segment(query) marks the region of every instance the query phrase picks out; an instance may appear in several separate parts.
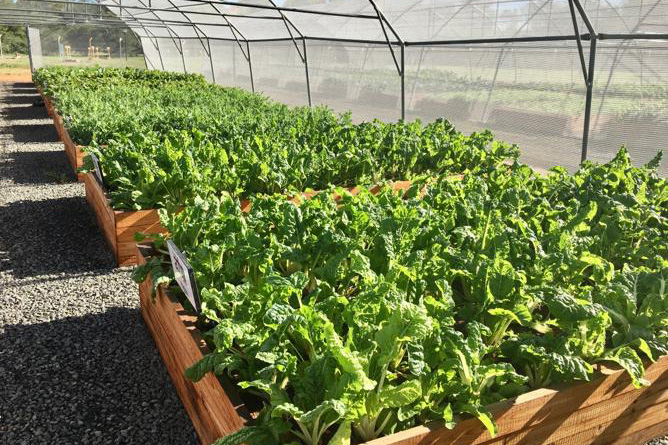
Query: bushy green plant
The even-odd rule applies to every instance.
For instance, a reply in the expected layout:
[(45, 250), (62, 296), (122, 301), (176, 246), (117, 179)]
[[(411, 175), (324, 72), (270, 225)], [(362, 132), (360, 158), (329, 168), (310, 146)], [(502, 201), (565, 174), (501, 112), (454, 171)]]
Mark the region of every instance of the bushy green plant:
[[(201, 317), (212, 352), (187, 372), (196, 381), (207, 373), (228, 374), (245, 390), (262, 398), (264, 407), (256, 423), (216, 443), (336, 445), (359, 443), (438, 418), (451, 427), (461, 414), (475, 415), (494, 435), (497, 427), (484, 405), (553, 383), (590, 379), (596, 363), (618, 363), (630, 374), (635, 386), (643, 386), (643, 362), (668, 353), (668, 183), (656, 175), (657, 159), (645, 168), (634, 168), (624, 148), (606, 165), (587, 163), (573, 176), (558, 168), (545, 177), (520, 164), (458, 179), (443, 177), (434, 182), (418, 180), (405, 197), (386, 189), (378, 193), (345, 194), (337, 203), (330, 193), (322, 193), (298, 206), (280, 197), (254, 197), (248, 214), (241, 213), (238, 200), (229, 196), (197, 198), (180, 213), (160, 212), (173, 241), (188, 255), (201, 293)], [(148, 269), (143, 267), (136, 275), (142, 279)]]
[[(70, 135), (77, 144), (89, 145), (99, 159), (113, 208), (139, 209), (182, 206), (188, 198), (228, 192), (235, 196), (247, 197), (257, 193), (296, 193), (310, 188), (321, 189), (331, 184), (343, 186), (367, 185), (384, 180), (410, 179), (420, 174), (482, 173), (518, 156), (517, 148), (494, 140), (489, 132), (462, 135), (445, 119), (424, 125), (418, 121), (389, 123), (377, 121), (354, 124), (349, 115), (339, 115), (324, 107), (290, 107), (242, 90), (205, 84), (202, 77), (140, 70), (52, 69), (37, 72), (36, 79), (54, 99)], [(89, 161), (84, 169), (92, 168)]]

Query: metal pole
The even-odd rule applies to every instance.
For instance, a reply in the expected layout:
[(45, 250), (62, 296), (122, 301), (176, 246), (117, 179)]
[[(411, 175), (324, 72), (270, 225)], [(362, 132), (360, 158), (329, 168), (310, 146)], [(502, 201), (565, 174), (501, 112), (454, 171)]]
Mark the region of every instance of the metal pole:
[(587, 82), (588, 78), (587, 68), (585, 62), (584, 54), (577, 21), (575, 13), (575, 8), (573, 2), (573, 0), (569, 0), (569, 5), (572, 21), (578, 49), (584, 81)]
[(250, 76), (251, 88), (252, 92), (255, 92), (254, 80), (253, 73), (251, 57), (249, 42), (247, 40), (246, 42), (246, 46), (248, 58), (249, 72)]
[(586, 161), (587, 157), (589, 133), (590, 133), (590, 126), (592, 101), (594, 82), (595, 63), (597, 38), (592, 34), (590, 45), (590, 52), (587, 84), (585, 110), (583, 136), (581, 162)]
[(145, 32), (149, 33), (153, 36), (155, 44), (155, 47), (158, 54), (161, 67), (161, 70), (165, 71), (164, 59), (163, 61), (162, 53), (161, 51), (159, 42), (155, 36), (155, 34), (151, 31), (149, 29), (145, 29)]
[(28, 45), (29, 59), (31, 72), (34, 72), (33, 59), (33, 52), (32, 45), (30, 37), (29, 28), (27, 25), (25, 28), (26, 35), (28, 40)]
[[(185, 59), (183, 49), (183, 40), (179, 39), (180, 51), (181, 56), (183, 65), (183, 69), (184, 73), (187, 73), (187, 71)], [(178, 36), (177, 37), (178, 39)]]
[(586, 161), (587, 157), (591, 120), (592, 99), (593, 95), (596, 49), (598, 35), (584, 8), (579, 0), (569, 0), (571, 4), (576, 7), (589, 32), (590, 44), (589, 65), (587, 69), (586, 95), (583, 136), (581, 158), (581, 163)]
[(302, 39), (303, 52), (304, 60), (304, 64), (307, 90), (308, 102), (309, 107), (312, 107), (312, 99), (310, 82), (310, 78), (308, 62), (306, 43), (306, 39)]
[(401, 52), (400, 51), (401, 59), (401, 71), (400, 75), (401, 83), (401, 121), (405, 120), (406, 102), (405, 77), (405, 45), (402, 43), (400, 48)]
[[(146, 68), (149, 69), (149, 61), (152, 69), (157, 69), (154, 63), (146, 56), (146, 52), (144, 50), (144, 42), (140, 36), (133, 30), (129, 22), (123, 18), (123, 10), (122, 0), (111, 0), (114, 4), (118, 4), (119, 8), (119, 13), (117, 16), (128, 28), (135, 36), (138, 40), (141, 46)], [(162, 68), (164, 68), (158, 42), (155, 38), (151, 39), (149, 35), (149, 30), (139, 22), (137, 22), (146, 35), (146, 37), (155, 48), (158, 53)], [(126, 65), (128, 60), (128, 54), (127, 31), (125, 31), (125, 53)], [(133, 13), (126, 11), (128, 16), (134, 19)], [(113, 13), (112, 7), (107, 6), (107, 10), (111, 13)]]
[[(310, 82), (308, 66), (308, 61), (306, 53), (306, 46), (305, 39), (303, 34), (294, 24), (290, 19), (285, 16), (282, 11), (278, 10), (277, 11), (283, 20), (286, 29), (305, 68), (305, 75), (307, 90), (307, 94), (308, 98), (309, 106), (313, 106), (312, 105), (310, 86)], [(291, 29), (291, 25), (302, 40), (302, 44), (303, 54), (299, 52), (299, 47), (296, 40), (293, 35)], [(277, 6), (274, 0), (267, 0), (275, 7)]]
[(209, 52), (210, 65), (212, 73), (212, 80), (215, 85), (216, 81), (214, 66), (213, 61), (210, 44), (210, 40), (208, 39), (207, 38), (208, 54)]
[[(209, 57), (212, 71), (212, 77), (215, 84), (215, 76), (213, 72), (213, 63), (211, 54), (210, 49), (210, 44), (207, 38), (207, 45), (206, 47), (200, 36), (200, 31), (205, 39), (208, 36), (203, 32), (199, 26), (192, 21), (187, 14), (181, 12), (182, 17), (184, 17), (188, 22), (193, 24), (193, 29), (199, 41), (202, 48), (207, 55)], [(178, 8), (172, 0), (167, 0), (171, 6), (178, 10)], [(184, 71), (185, 69), (185, 61), (184, 63)], [(180, 40), (181, 44), (182, 46), (182, 40)]]
[[(374, 0), (368, 0), (376, 13), (384, 36), (387, 44), (400, 77), (401, 110), (401, 120), (405, 120), (405, 49), (406, 45), (405, 41), (401, 38), (392, 25), (387, 19), (377, 5)], [(398, 62), (395, 54), (393, 44), (390, 40), (387, 32), (385, 28), (385, 24), (400, 45), (400, 59)]]

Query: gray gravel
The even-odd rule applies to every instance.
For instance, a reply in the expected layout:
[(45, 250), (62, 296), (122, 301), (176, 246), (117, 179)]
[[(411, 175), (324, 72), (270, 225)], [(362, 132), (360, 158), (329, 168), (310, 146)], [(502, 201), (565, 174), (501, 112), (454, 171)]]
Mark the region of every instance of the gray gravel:
[(76, 182), (54, 128), (43, 107), (32, 106), (38, 95), (31, 84), (0, 84), (0, 444), (198, 444), (192, 425), (179, 400), (138, 310), (137, 286), (131, 281), (129, 269), (117, 269), (85, 201), (83, 185)]

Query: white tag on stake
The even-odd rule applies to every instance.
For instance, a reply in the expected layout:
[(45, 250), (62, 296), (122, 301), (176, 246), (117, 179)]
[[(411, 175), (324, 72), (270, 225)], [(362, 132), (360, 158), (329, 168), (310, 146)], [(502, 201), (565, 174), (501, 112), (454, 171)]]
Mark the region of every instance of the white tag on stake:
[(94, 167), (93, 174), (95, 178), (99, 183), (102, 188), (104, 189), (104, 185), (102, 172), (100, 166), (99, 161), (96, 155), (92, 153), (88, 154), (91, 158)]
[(199, 296), (193, 270), (185, 256), (175, 244), (172, 240), (168, 240), (167, 244), (174, 273), (175, 278), (178, 284), (192, 305), (196, 312), (200, 313), (200, 303)]

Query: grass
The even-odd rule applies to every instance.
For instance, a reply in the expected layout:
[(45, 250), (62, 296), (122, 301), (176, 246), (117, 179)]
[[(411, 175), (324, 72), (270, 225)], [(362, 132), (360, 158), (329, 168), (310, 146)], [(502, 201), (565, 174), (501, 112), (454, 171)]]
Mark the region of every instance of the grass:
[[(107, 68), (110, 67), (124, 67), (145, 68), (145, 64), (143, 56), (137, 57), (122, 58), (122, 59), (117, 58), (107, 59), (106, 58), (90, 59), (84, 56), (75, 56), (70, 60), (64, 60), (57, 56), (42, 56), (42, 62), (44, 66), (62, 65), (65, 66), (98, 66)], [(24, 54), (6, 54), (0, 60), (0, 77), (31, 77), (29, 56)]]

